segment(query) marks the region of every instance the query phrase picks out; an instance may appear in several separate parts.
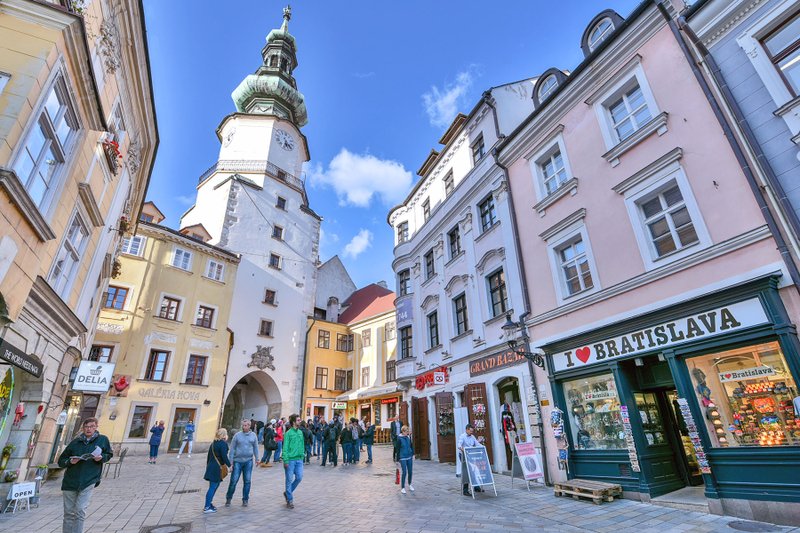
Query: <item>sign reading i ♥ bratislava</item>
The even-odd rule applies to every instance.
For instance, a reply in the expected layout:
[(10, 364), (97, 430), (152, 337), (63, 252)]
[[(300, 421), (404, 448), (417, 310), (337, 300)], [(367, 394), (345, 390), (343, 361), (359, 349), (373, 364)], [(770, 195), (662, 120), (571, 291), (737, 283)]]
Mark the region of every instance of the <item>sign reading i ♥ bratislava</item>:
[(769, 322), (758, 297), (656, 325), (598, 342), (577, 347), (567, 351), (553, 354), (554, 371), (564, 371), (606, 362), (615, 359), (631, 357), (641, 353), (717, 336)]

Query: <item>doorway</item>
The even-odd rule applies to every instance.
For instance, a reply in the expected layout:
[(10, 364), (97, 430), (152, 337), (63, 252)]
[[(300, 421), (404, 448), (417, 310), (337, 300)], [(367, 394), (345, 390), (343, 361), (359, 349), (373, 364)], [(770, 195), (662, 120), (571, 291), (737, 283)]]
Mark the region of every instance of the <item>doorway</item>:
[(512, 450), (515, 442), (527, 442), (526, 425), (523, 416), (523, 411), (520, 394), (518, 379), (514, 377), (507, 377), (498, 382), (496, 386), (500, 403), (500, 422), (503, 438), (507, 468), (510, 472), (512, 468)]
[(371, 404), (363, 404), (361, 407), (360, 415), (360, 419), (363, 420), (366, 418), (368, 421), (372, 421), (371, 412), (371, 408), (372, 408)]
[(173, 452), (178, 451), (181, 445), (185, 427), (190, 420), (194, 421), (196, 409), (181, 408), (177, 408), (176, 407), (168, 446), (168, 452)]
[(325, 420), (325, 415), (326, 407), (324, 406), (314, 406), (313, 409), (313, 415), (321, 420)]
[(423, 397), (421, 398), (412, 398), (412, 417), (413, 425), (412, 434), (413, 442), (416, 454), (419, 459), (430, 460), (430, 444), (429, 429), (428, 406), (428, 398)]

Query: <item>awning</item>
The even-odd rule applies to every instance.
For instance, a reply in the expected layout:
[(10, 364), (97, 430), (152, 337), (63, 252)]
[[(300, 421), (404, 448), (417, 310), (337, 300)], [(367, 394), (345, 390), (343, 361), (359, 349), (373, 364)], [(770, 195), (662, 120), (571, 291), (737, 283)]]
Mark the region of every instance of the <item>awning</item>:
[(380, 387), (373, 387), (359, 391), (358, 390), (357, 399), (366, 399), (390, 394), (398, 392), (397, 384), (395, 383), (394, 383)]

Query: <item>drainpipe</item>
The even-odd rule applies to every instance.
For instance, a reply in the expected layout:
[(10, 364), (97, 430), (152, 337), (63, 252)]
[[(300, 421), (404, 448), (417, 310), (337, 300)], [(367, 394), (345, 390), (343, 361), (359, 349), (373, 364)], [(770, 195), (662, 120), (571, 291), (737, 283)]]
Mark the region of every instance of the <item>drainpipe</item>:
[[(528, 288), (519, 238), (518, 226), (510, 183), (508, 169), (499, 162), (499, 155), (496, 147), (492, 152), (495, 165), (502, 169), (507, 187), (507, 191), (516, 260), (521, 282), (524, 312), (518, 317), (523, 326), (524, 336), (524, 348), (526, 352), (530, 352), (529, 339), (524, 321), (530, 313), (530, 302), (528, 294)], [(537, 413), (537, 426), (539, 433), (539, 441), (541, 452), (543, 474), (546, 486), (552, 486), (549, 474), (547, 458), (543, 419), (538, 397), (539, 387), (537, 383), (535, 368), (531, 361), (527, 361), (533, 387), (533, 400)], [(504, 134), (500, 133), (496, 107), (491, 100), (490, 93), (488, 90), (484, 95), (484, 101), (491, 108), (499, 141), (505, 138)]]
[(300, 409), (299, 414), (301, 415), (301, 419), (305, 419), (303, 414), (304, 402), (304, 390), (306, 379), (306, 360), (307, 362), (309, 336), (310, 332), (317, 320), (316, 318), (312, 318), (312, 322), (309, 326), (305, 334), (305, 339), (303, 359), (301, 380), (300, 403)]
[(228, 326), (227, 330), (229, 334), (229, 338), (228, 357), (226, 363), (226, 368), (224, 376), (223, 387), (221, 395), (221, 402), (218, 414), (218, 422), (217, 427), (221, 429), (226, 397), (225, 394), (229, 372), (229, 367), (232, 349), (234, 345), (234, 331)]
[[(796, 290), (800, 293), (800, 272), (790, 252), (783, 235), (780, 230), (773, 214), (770, 210), (761, 188), (734, 133), (712, 91), (696, 62), (683, 37), (676, 23), (669, 15), (661, 0), (652, 0), (662, 14), (687, 60), (697, 81), (706, 97), (743, 172), (765, 220), (788, 271)], [(715, 67), (712, 71), (712, 76), (720, 87), (729, 105), (734, 101), (728, 87), (724, 82), (718, 67), (711, 56), (688, 25), (683, 17), (681, 17), (681, 27), (703, 56), (704, 60)], [(746, 126), (740, 110), (734, 106), (734, 114), (739, 123)], [(769, 183), (785, 200), (785, 195), (780, 187), (774, 187), (778, 179), (773, 179), (774, 183)], [(780, 205), (789, 205), (782, 201)], [(767, 174), (767, 182), (771, 181)], [(793, 214), (793, 210), (786, 211)]]

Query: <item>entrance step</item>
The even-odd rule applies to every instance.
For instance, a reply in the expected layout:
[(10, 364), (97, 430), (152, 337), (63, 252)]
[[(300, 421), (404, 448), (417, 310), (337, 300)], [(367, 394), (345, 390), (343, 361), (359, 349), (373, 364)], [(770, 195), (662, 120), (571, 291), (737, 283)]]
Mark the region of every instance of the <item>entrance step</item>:
[(666, 507), (687, 511), (694, 511), (708, 513), (710, 512), (708, 502), (704, 494), (704, 486), (697, 487), (685, 487), (658, 497), (650, 499), (650, 503)]

